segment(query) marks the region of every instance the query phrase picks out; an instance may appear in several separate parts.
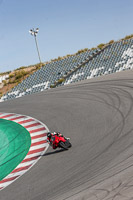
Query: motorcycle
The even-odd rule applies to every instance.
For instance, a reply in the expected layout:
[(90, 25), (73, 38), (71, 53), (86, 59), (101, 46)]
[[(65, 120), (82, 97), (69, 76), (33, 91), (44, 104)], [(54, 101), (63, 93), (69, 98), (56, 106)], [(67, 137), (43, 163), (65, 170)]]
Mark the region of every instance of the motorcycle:
[(58, 146), (58, 148), (62, 148), (66, 150), (67, 150), (73, 145), (70, 143), (70, 139), (65, 137), (61, 135), (62, 136), (55, 135), (51, 137), (51, 141), (53, 145), (57, 148)]

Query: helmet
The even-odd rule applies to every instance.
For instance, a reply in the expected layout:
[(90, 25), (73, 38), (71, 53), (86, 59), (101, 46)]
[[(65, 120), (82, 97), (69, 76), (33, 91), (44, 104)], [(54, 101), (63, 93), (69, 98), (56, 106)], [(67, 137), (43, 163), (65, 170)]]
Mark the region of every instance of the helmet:
[(52, 134), (51, 136), (51, 132), (48, 132), (47, 135), (48, 138), (51, 138)]

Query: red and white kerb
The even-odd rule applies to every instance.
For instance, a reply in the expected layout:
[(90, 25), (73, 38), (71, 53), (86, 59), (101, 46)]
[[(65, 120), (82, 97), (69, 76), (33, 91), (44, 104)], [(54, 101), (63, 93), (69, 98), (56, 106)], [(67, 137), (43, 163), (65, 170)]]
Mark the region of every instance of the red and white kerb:
[(28, 116), (10, 113), (0, 113), (0, 119), (4, 119), (8, 120), (13, 121), (21, 125), (25, 128), (26, 128), (29, 133), (30, 133), (31, 139), (31, 145), (29, 151), (23, 161), (8, 175), (2, 180), (0, 182), (0, 190), (4, 189), (6, 187), (22, 175), (30, 169), (41, 157), (46, 151), (49, 146), (49, 145), (47, 142), (47, 134), (49, 131), (49, 130), (46, 125), (39, 121), (33, 118)]

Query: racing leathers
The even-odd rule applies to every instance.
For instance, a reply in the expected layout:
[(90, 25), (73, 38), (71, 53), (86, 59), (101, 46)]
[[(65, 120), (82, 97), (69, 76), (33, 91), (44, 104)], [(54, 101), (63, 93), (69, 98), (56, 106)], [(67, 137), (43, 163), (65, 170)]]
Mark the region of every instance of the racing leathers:
[(55, 133), (51, 133), (51, 137), (47, 137), (47, 140), (54, 150), (55, 148), (56, 150), (57, 146), (53, 144), (53, 139), (55, 135), (60, 136), (58, 137), (63, 136), (62, 134), (58, 132), (53, 132)]

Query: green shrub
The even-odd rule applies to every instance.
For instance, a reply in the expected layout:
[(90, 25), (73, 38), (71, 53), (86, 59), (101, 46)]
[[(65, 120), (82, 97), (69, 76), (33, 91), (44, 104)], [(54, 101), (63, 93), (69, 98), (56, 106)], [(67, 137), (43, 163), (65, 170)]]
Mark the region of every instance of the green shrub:
[(27, 68), (27, 66), (23, 66), (19, 68), (20, 70), (23, 69)]
[(110, 40), (109, 43), (109, 44), (113, 44), (114, 42), (114, 40)]
[(91, 47), (91, 50), (95, 50), (97, 49), (93, 47), (92, 49)]
[(84, 52), (88, 51), (88, 48), (83, 49), (79, 50), (76, 54), (77, 55)]
[(132, 35), (129, 35), (124, 38), (125, 40), (128, 39), (132, 38), (133, 37), (133, 33)]
[(106, 44), (102, 43), (97, 46), (99, 49), (102, 49), (105, 45)]
[(55, 88), (55, 85), (50, 85), (50, 88)]
[(60, 84), (66, 80), (64, 78), (60, 78), (58, 81), (59, 85)]
[(59, 56), (57, 60), (60, 61), (58, 60), (62, 60), (62, 57)]
[(20, 79), (27, 75), (29, 73), (23, 70), (20, 71), (16, 72), (15, 75), (15, 79)]
[(13, 78), (15, 75), (16, 74), (9, 74), (9, 79)]
[(29, 66), (23, 66), (21, 67), (20, 67), (14, 70), (15, 71), (21, 70), (27, 68)]
[(11, 80), (11, 78), (8, 83), (11, 84), (18, 83), (19, 79), (15, 79)]
[(73, 55), (67, 54), (66, 57), (71, 57)]
[(6, 80), (5, 80), (2, 81), (5, 87), (7, 84)]
[(22, 78), (23, 76), (24, 75), (20, 72), (16, 73), (16, 74), (15, 78), (18, 79)]

